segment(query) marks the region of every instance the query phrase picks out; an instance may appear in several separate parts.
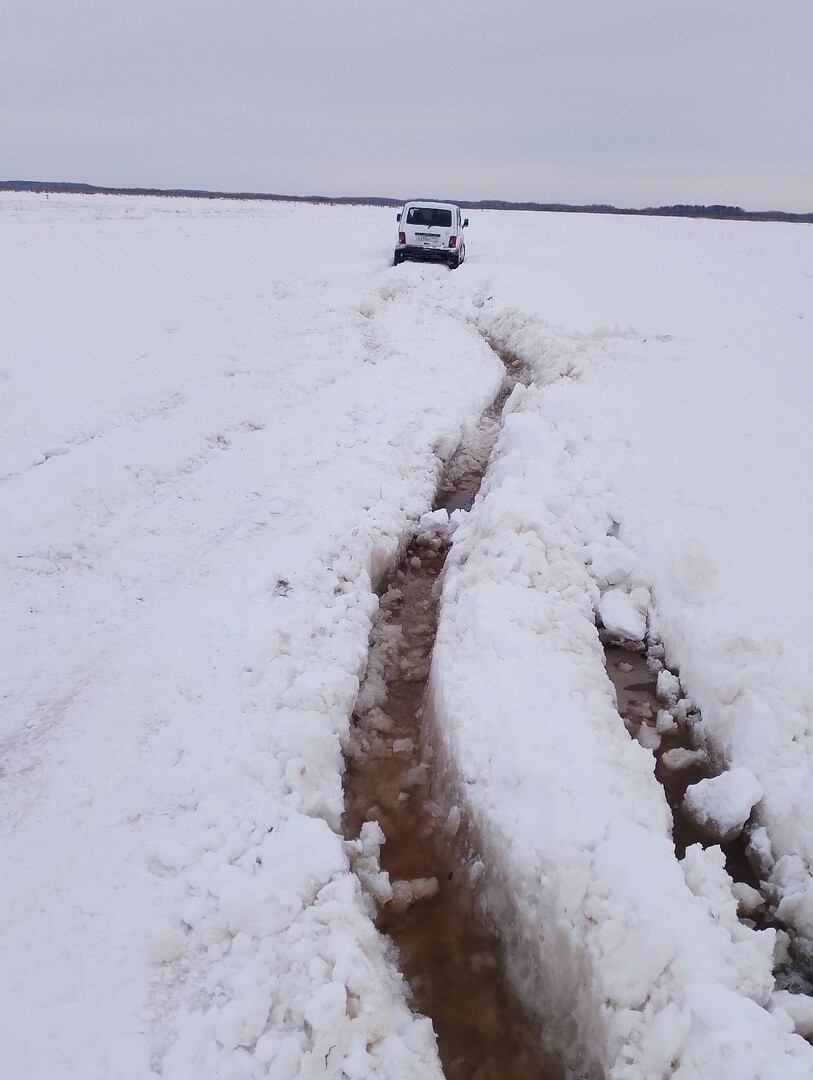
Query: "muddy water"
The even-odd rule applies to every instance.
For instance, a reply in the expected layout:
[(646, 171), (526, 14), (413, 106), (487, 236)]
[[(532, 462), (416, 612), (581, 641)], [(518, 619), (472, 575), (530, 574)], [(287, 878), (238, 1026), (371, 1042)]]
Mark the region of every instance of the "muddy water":
[[(641, 730), (644, 726), (654, 733), (658, 712), (667, 707), (657, 697), (657, 668), (653, 670), (644, 654), (612, 645), (604, 645), (608, 672), (616, 690), (619, 711), (631, 736), (651, 746), (651, 736)], [(652, 749), (656, 760), (655, 776), (662, 786), (673, 815), (673, 836), (677, 858), (682, 858), (688, 846), (697, 843), (708, 847), (709, 841), (680, 810), (688, 787), (702, 779), (716, 775), (717, 771), (709, 760), (678, 769), (670, 769), (663, 763), (663, 754), (672, 749), (695, 750), (691, 732), (692, 723), (700, 718), (695, 714), (690, 714), (688, 720), (660, 735), (660, 745)], [(758, 889), (759, 881), (747, 857), (745, 838), (741, 836), (729, 843), (720, 845), (725, 854), (727, 871), (732, 878)]]
[[(345, 827), (347, 836), (356, 836), (364, 820), (377, 819), (387, 839), (381, 850), (381, 865), (394, 883), (395, 899), (379, 906), (378, 926), (397, 944), (400, 967), (411, 987), (414, 1007), (433, 1021), (446, 1080), (552, 1080), (560, 1074), (542, 1054), (522, 1002), (513, 991), (502, 964), (499, 937), (482, 916), (471, 881), (428, 795), (431, 761), (424, 760), (421, 737), (421, 714), (437, 621), (435, 584), (445, 558), (445, 551), (413, 546), (382, 600), (379, 622), (373, 633), (368, 679), (385, 689), (362, 688), (347, 757)], [(448, 510), (470, 507), (480, 482), (496, 418), (483, 418), (480, 444), (453, 463), (437, 504)]]
[(445, 509), (450, 514), (456, 509), (470, 510), (481, 485), (490, 453), (499, 432), (502, 409), (518, 381), (517, 376), (508, 372), (494, 401), (481, 417), (473, 437), (464, 444), (453, 457), (441, 479), (437, 498), (433, 509)]
[[(692, 727), (699, 719), (699, 714), (689, 711), (686, 719), (679, 722), (677, 729), (662, 733), (659, 747), (652, 745), (658, 711), (666, 707), (658, 700), (656, 691), (658, 664), (649, 662), (645, 656), (614, 645), (605, 645), (607, 669), (616, 690), (618, 709), (631, 736), (653, 749), (656, 761), (655, 776), (662, 785), (673, 815), (673, 836), (677, 858), (682, 858), (688, 846), (697, 843), (705, 847), (711, 842), (680, 810), (688, 786), (718, 773), (712, 761), (699, 762), (681, 769), (670, 769), (664, 764), (663, 755), (672, 749), (695, 750)], [(748, 857), (746, 831), (729, 843), (719, 845), (725, 854), (727, 872), (734, 882), (743, 883), (760, 892), (765, 901), (764, 907), (748, 912), (747, 924), (759, 929), (771, 927), (788, 934), (788, 951), (778, 950), (774, 974), (777, 989), (785, 989), (796, 993), (813, 994), (813, 969), (805, 950), (798, 950), (788, 927), (777, 918), (769, 899), (769, 893)]]

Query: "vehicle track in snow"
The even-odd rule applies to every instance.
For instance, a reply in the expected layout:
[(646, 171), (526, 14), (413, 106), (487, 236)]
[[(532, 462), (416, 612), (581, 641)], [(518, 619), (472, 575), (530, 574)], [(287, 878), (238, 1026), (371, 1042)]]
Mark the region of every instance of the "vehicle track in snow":
[[(533, 1024), (504, 970), (498, 930), (488, 923), (478, 902), (476, 868), (465, 862), (454, 839), (461, 822), (443, 816), (431, 797), (432, 755), (422, 736), (423, 704), (437, 624), (437, 582), (449, 545), (431, 533), (414, 538), (392, 580), (383, 588), (379, 614), (373, 629), (367, 675), (361, 689), (346, 757), (345, 831), (349, 838), (357, 836), (365, 821), (377, 821), (386, 839), (380, 854), (380, 868), (390, 876), (391, 888), (378, 884), (378, 928), (392, 939), (398, 951), (398, 964), (410, 984), (414, 1008), (431, 1018), (437, 1035), (441, 1060), (447, 1080), (550, 1080), (560, 1074), (539, 1047)], [(459, 449), (442, 478), (434, 510), (469, 510), (476, 496), (499, 426), (499, 413), (517, 379), (509, 373), (493, 406), (483, 415), (474, 438)]]

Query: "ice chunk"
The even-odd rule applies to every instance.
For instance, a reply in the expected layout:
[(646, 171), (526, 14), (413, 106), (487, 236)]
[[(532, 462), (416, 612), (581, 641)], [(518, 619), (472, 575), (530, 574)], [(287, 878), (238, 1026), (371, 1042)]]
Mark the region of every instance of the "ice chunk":
[(659, 672), (657, 680), (657, 688), (656, 692), (659, 699), (672, 706), (676, 705), (681, 690), (679, 678), (669, 671), (665, 669)]
[(732, 881), (731, 891), (737, 901), (738, 909), (738, 913), (742, 916), (748, 916), (752, 915), (765, 906), (765, 900), (760, 892), (743, 882)]
[(744, 768), (735, 768), (716, 777), (702, 780), (688, 788), (682, 807), (687, 816), (694, 821), (701, 830), (717, 842), (725, 843), (738, 835), (747, 821), (755, 804), (762, 798), (763, 788), (750, 771)]
[(410, 880), (400, 880), (392, 882), (392, 902), (396, 908), (404, 910), (419, 901), (429, 899), (435, 896), (439, 889), (439, 883), (436, 877), (418, 878)]
[(462, 814), (459, 806), (453, 806), (448, 813), (444, 827), (444, 832), (451, 837), (455, 836), (459, 830), (462, 820)]
[(661, 740), (661, 736), (656, 730), (644, 723), (640, 727), (637, 733), (636, 738), (640, 745), (649, 750), (656, 751), (660, 746)]
[(636, 641), (643, 640), (646, 632), (646, 618), (638, 609), (629, 595), (619, 589), (610, 589), (601, 596), (598, 607), (598, 613), (605, 628), (610, 634), (624, 639)]
[(703, 765), (708, 764), (708, 757), (704, 749), (690, 749), (678, 747), (665, 752), (662, 756), (661, 760), (665, 767), (671, 770), (678, 770), (688, 768), (697, 765)]
[(671, 713), (666, 710), (659, 710), (657, 714), (656, 725), (656, 729), (660, 735), (676, 730), (678, 725)]

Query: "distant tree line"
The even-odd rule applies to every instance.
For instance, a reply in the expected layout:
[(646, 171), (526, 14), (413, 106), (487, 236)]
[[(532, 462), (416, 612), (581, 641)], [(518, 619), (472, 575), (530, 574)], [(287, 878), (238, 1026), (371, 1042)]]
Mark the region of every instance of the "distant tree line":
[[(781, 211), (747, 211), (740, 207), (717, 204), (710, 205), (682, 204), (642, 208), (626, 208), (605, 204), (585, 204), (545, 203), (529, 201), (521, 202), (495, 199), (474, 201), (443, 198), (435, 201), (451, 201), (467, 209), (489, 209), (563, 213), (575, 213), (701, 218), (729, 220), (778, 221), (813, 223), (813, 213), (793, 213)], [(124, 188), (105, 187), (79, 183), (36, 181), (0, 181), (0, 191), (83, 194), (128, 195), (263, 201), (343, 205), (402, 206), (405, 200), (388, 197), (366, 196), (283, 195), (266, 193), (208, 191), (193, 189)]]

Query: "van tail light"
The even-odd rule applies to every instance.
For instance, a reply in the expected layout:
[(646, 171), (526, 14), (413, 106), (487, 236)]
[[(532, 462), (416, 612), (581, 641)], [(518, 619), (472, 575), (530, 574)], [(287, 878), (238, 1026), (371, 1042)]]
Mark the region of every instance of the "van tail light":
[(406, 243), (406, 239), (405, 232), (401, 232), (399, 231), (398, 237), (398, 241), (401, 245)]
[(457, 244), (457, 236), (452, 236), (450, 237), (448, 246), (451, 248), (455, 248)]

